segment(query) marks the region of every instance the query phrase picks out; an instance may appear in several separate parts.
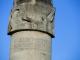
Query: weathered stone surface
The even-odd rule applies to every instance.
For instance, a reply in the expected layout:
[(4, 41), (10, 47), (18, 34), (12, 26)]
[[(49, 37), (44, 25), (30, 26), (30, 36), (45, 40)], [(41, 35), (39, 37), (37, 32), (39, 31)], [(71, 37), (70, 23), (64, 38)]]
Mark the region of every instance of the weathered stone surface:
[(25, 31), (21, 32), (18, 32), (12, 35), (11, 38), (12, 39), (11, 42), (11, 51), (10, 60), (50, 60), (51, 50), (51, 37), (48, 35), (40, 32), (34, 31)]
[[(32, 0), (34, 1), (30, 0), (32, 1), (26, 0), (15, 0), (15, 4), (12, 10), (10, 20), (9, 28), (9, 32), (15, 31), (16, 30), (25, 29), (38, 30), (50, 33), (51, 34), (55, 33), (53, 32), (53, 28), (54, 24), (53, 26), (54, 12), (55, 14), (53, 7), (49, 4), (47, 4), (47, 1), (49, 1), (50, 0), (48, 0), (46, 1), (46, 0), (41, 0), (41, 3), (40, 0)], [(30, 3), (32, 2), (35, 1), (35, 3), (34, 4)], [(46, 2), (46, 5), (45, 3), (43, 2)]]
[(9, 23), (8, 32), (11, 37), (11, 47), (10, 56), (10, 60), (51, 60), (51, 39), (54, 34), (53, 30), (54, 28), (54, 24), (53, 26), (54, 20), (54, 16), (55, 12), (53, 7), (51, 3), (51, 0), (14, 0), (14, 4), (13, 9), (12, 9)]

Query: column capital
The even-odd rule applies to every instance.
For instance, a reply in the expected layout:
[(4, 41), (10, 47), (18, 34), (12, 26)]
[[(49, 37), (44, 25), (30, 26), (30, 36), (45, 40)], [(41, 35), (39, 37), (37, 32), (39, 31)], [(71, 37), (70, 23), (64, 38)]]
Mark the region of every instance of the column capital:
[[(37, 31), (49, 34), (51, 37), (54, 37), (54, 31), (53, 33), (54, 29), (54, 23), (53, 25), (54, 21), (55, 11), (53, 7), (51, 5), (47, 4), (44, 4), (47, 3), (47, 2), (51, 0), (46, 0), (48, 1), (44, 0), (36, 0), (36, 4), (34, 5), (29, 2), (33, 0), (14, 0), (15, 3), (20, 3), (20, 4), (13, 8), (11, 13), (9, 25), (8, 32), (9, 36), (10, 35), (16, 32), (23, 31)], [(44, 2), (46, 3), (42, 3), (43, 2)], [(40, 1), (42, 2), (39, 2)]]

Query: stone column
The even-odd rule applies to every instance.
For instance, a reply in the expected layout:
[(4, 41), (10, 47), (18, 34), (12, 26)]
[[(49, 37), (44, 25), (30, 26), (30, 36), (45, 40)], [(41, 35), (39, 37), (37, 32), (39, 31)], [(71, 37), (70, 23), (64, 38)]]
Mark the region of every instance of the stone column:
[(51, 41), (54, 36), (54, 26), (53, 28), (54, 16), (55, 12), (50, 0), (14, 0), (13, 10), (12, 8), (11, 13), (9, 24), (8, 36), (9, 34), (11, 37), (11, 47), (10, 56), (10, 60), (51, 60)]

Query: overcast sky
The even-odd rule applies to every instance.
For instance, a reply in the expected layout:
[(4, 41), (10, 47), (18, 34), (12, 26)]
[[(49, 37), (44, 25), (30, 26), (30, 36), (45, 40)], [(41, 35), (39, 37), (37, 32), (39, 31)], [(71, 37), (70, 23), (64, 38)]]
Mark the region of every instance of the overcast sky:
[[(54, 5), (56, 8), (55, 24), (55, 39), (52, 40), (52, 60), (80, 60), (80, 0), (54, 0), (53, 3), (54, 1)], [(9, 60), (9, 54), (10, 48), (9, 50), (10, 44), (10, 38), (7, 34), (8, 25), (10, 12), (13, 4), (13, 1), (11, 0), (0, 0), (0, 60)]]

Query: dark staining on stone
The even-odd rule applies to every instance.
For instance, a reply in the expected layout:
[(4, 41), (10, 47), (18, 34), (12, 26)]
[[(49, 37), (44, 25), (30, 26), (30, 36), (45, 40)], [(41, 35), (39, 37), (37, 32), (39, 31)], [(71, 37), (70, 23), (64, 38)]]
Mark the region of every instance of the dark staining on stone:
[(47, 21), (46, 27), (46, 31), (48, 31), (48, 23)]
[(19, 0), (15, 3), (17, 3), (17, 5), (23, 3), (25, 1), (23, 0)]
[(16, 11), (19, 11), (21, 9), (16, 9)]
[(47, 54), (45, 53), (40, 53), (45, 56)]
[(52, 13), (50, 12), (45, 16), (47, 17)]
[[(54, 16), (53, 18), (50, 22), (52, 23), (54, 20)], [(55, 13), (52, 15), (55, 16)]]
[(41, 17), (42, 21), (44, 21), (44, 19), (45, 18)]
[(11, 13), (10, 17), (12, 20), (12, 14), (13, 10), (11, 8)]
[(54, 20), (50, 21), (50, 23), (54, 22), (52, 21)]
[(53, 15), (55, 16), (55, 11)]
[(12, 13), (10, 17), (12, 20)]
[(12, 27), (10, 23), (9, 24), (8, 29), (9, 33), (12, 29)]
[(27, 22), (31, 22), (31, 18), (27, 17), (25, 18), (27, 19), (23, 18), (22, 19), (22, 20)]

